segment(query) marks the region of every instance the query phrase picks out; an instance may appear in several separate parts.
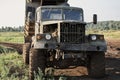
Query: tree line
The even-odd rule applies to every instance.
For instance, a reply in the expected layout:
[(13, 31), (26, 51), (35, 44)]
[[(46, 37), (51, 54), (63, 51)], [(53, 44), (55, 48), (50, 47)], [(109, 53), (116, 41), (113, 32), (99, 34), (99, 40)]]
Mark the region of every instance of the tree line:
[(6, 27), (3, 26), (1, 27), (0, 28), (0, 32), (23, 32), (24, 28), (24, 26), (14, 27), (10, 27), (4, 26)]
[(87, 24), (86, 29), (89, 30), (102, 30), (100, 31), (105, 30), (120, 30), (120, 21), (103, 21), (99, 22), (97, 24), (89, 23)]

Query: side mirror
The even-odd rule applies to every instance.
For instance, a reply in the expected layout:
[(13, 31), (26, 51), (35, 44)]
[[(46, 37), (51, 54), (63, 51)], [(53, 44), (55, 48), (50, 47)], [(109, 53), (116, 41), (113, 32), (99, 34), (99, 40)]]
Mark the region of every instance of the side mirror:
[(93, 24), (97, 24), (97, 14), (93, 14)]

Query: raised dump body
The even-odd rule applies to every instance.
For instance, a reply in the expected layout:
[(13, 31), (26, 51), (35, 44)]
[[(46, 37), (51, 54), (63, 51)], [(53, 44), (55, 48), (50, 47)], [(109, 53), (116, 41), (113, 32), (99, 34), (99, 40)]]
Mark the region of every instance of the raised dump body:
[(27, 2), (32, 3), (38, 3), (44, 5), (57, 5), (67, 2), (69, 0), (27, 0)]

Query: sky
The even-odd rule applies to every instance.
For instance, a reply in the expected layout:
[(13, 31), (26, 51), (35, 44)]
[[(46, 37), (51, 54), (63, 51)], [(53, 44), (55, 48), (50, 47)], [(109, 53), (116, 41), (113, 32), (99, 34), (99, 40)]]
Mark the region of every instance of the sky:
[[(120, 0), (69, 0), (69, 4), (74, 7), (79, 7), (83, 8), (84, 12), (85, 23), (86, 22), (92, 22), (92, 20), (93, 14), (97, 14), (98, 16), (98, 21), (107, 21), (109, 20), (120, 21)], [(24, 21), (25, 7), (25, 0), (0, 0), (0, 26), (20, 26), (24, 25)]]

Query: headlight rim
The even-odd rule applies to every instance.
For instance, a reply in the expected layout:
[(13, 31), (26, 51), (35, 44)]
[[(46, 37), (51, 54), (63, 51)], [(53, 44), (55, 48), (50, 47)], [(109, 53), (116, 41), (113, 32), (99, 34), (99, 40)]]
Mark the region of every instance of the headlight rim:
[(52, 37), (51, 34), (46, 34), (45, 37), (46, 40), (51, 40)]
[(91, 35), (91, 40), (93, 41), (97, 40), (97, 36), (95, 35)]

